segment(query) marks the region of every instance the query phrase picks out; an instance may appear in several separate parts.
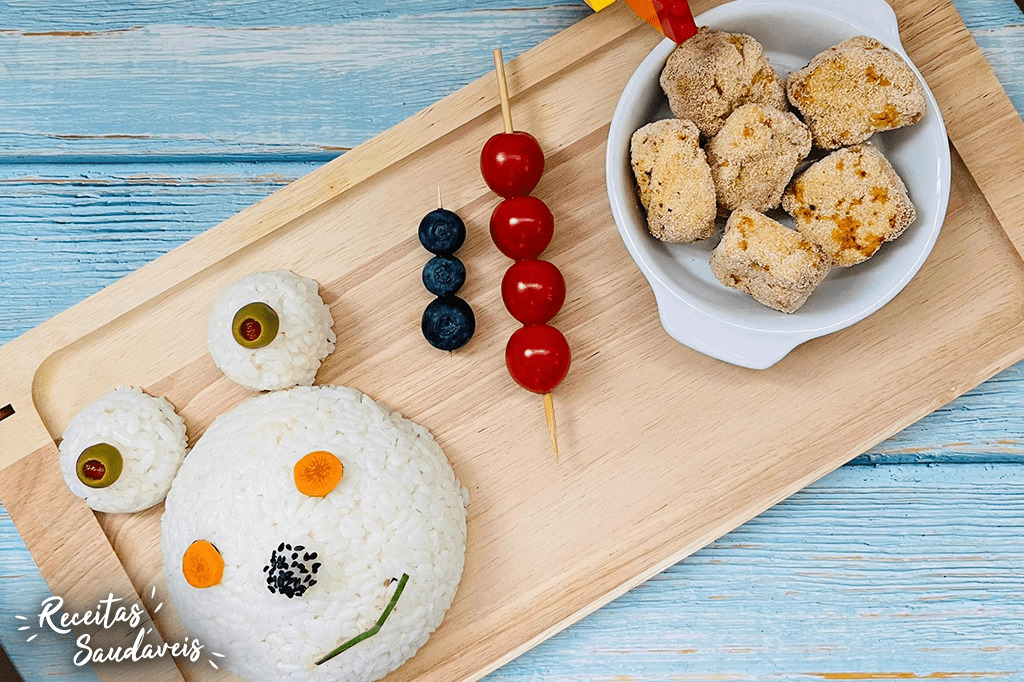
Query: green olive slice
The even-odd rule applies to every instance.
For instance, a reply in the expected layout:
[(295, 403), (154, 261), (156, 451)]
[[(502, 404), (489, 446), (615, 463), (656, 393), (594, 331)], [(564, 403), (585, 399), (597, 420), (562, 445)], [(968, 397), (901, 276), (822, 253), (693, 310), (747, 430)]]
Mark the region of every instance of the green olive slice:
[(242, 307), (235, 313), (232, 323), (232, 333), (236, 342), (245, 348), (254, 349), (265, 347), (273, 341), (279, 330), (279, 317), (275, 310), (264, 302), (253, 302)]
[(121, 475), (123, 468), (123, 459), (119, 451), (112, 445), (101, 442), (85, 448), (77, 460), (76, 469), (79, 480), (85, 485), (92, 488), (104, 488), (113, 484)]

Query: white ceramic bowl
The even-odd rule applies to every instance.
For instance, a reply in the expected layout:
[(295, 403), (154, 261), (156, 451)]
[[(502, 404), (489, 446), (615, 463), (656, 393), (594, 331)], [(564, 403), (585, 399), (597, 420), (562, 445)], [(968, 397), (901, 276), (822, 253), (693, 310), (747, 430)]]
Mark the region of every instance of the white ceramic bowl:
[[(767, 369), (805, 341), (845, 328), (879, 309), (899, 293), (922, 266), (936, 240), (946, 212), (950, 182), (950, 154), (944, 125), (932, 92), (925, 86), (927, 110), (921, 122), (911, 127), (876, 134), (869, 140), (885, 154), (906, 184), (918, 218), (897, 241), (885, 244), (871, 260), (851, 268), (834, 268), (801, 309), (789, 315), (764, 307), (747, 294), (722, 286), (711, 273), (708, 259), (719, 237), (693, 244), (666, 244), (649, 235), (630, 168), (629, 145), (633, 132), (648, 122), (672, 116), (658, 77), (675, 44), (666, 39), (644, 59), (626, 86), (612, 118), (606, 156), (606, 180), (611, 209), (623, 241), (655, 293), (662, 326), (674, 338), (695, 350), (730, 363), (754, 369)], [(903, 56), (924, 83), (900, 43), (896, 17), (884, 0), (737, 0), (699, 15), (696, 23), (716, 29), (750, 34), (762, 44), (766, 54), (781, 77), (807, 64), (816, 53), (855, 35), (872, 36)]]

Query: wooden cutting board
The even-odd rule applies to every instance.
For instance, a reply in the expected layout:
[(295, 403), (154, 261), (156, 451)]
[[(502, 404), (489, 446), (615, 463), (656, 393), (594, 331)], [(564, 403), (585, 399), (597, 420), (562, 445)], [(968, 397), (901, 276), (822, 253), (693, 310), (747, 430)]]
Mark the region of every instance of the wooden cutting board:
[[(437, 633), (392, 679), (476, 679), (996, 373), (1024, 356), (1024, 125), (948, 0), (896, 0), (903, 42), (938, 98), (955, 149), (949, 213), (935, 249), (921, 272), (891, 304), (851, 329), (805, 344), (769, 371), (753, 372), (709, 359), (672, 341), (659, 327), (652, 294), (617, 236), (604, 195), (603, 158), (608, 121), (625, 81), (659, 37), (621, 6), (603, 11), (537, 47), (508, 65), (516, 126), (539, 137), (549, 166), (537, 191), (556, 215), (556, 238), (545, 255), (565, 274), (570, 297), (555, 322), (571, 341), (575, 363), (556, 395), (562, 462), (552, 462), (540, 399), (515, 387), (503, 368), (503, 346), (516, 324), (503, 310), (497, 286), (507, 263), (487, 237), (487, 218), (496, 201), (476, 171), (479, 148), (501, 126), (493, 77), (486, 76), (1, 348), (0, 407), (10, 402), (16, 413), (0, 423), (0, 495), (54, 593), (83, 608), (110, 592), (127, 598), (139, 594), (164, 639), (178, 642), (186, 635), (166, 599), (159, 550), (159, 508), (132, 515), (96, 515), (67, 491), (59, 474), (55, 441), (74, 412), (115, 384), (131, 383), (168, 398), (185, 418), (193, 442), (216, 416), (253, 394), (224, 379), (205, 351), (205, 319), (214, 298), (229, 282), (258, 269), (287, 268), (318, 280), (336, 321), (338, 347), (318, 374), (318, 382), (353, 385), (431, 428), (472, 496), (466, 569), (456, 600)], [(470, 238), (461, 252), (470, 273), (464, 295), (477, 312), (478, 334), (468, 347), (450, 356), (431, 349), (419, 335), (419, 316), (429, 297), (419, 281), (426, 255), (415, 238), (415, 224), (433, 205), (437, 185), (469, 225)], [(164, 660), (146, 669), (155, 679), (217, 679), (227, 676), (206, 665)], [(102, 679), (134, 678), (137, 667), (99, 666)], [(697, 12), (717, 2), (695, 2)]]

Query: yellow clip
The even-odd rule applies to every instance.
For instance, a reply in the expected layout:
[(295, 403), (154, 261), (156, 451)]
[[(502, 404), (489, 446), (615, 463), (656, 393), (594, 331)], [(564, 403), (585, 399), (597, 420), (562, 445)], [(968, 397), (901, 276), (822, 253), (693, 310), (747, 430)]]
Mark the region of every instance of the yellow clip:
[(596, 12), (600, 11), (613, 3), (616, 0), (585, 0), (586, 3)]

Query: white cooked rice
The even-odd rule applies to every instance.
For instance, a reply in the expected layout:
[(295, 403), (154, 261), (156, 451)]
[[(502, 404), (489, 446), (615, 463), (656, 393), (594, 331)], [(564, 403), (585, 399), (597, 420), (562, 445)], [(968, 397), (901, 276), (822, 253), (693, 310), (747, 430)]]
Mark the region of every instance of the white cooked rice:
[[(243, 386), (256, 390), (275, 390), (300, 385), (311, 385), (324, 358), (334, 349), (336, 339), (329, 307), (320, 298), (316, 281), (285, 270), (252, 273), (232, 284), (219, 295), (208, 319), (207, 333), (209, 349), (215, 363), (230, 379)], [(232, 323), (235, 313), (244, 306), (256, 302), (267, 303), (278, 315), (280, 324), (278, 334), (268, 346), (256, 349), (245, 348), (235, 341), (232, 332)]]
[[(60, 447), (60, 465), (63, 476), (70, 490), (96, 511), (124, 513), (139, 511), (153, 506), (163, 500), (187, 452), (185, 423), (166, 399), (146, 395), (140, 388), (121, 386), (109, 391), (76, 414), (66, 427)], [(123, 459), (123, 469), (116, 482), (104, 488), (91, 488), (81, 482), (76, 473), (77, 460), (85, 448), (101, 442), (108, 443), (118, 449)]]
[[(250, 680), (375, 680), (395, 669), (416, 652), (439, 625), (454, 596), (462, 574), (466, 541), (465, 494), (439, 446), (425, 428), (392, 412), (352, 388), (325, 386), (299, 388), (257, 396), (218, 418), (195, 445), (168, 494), (162, 522), (161, 545), (169, 593), (184, 624), (233, 673)], [(317, 583), (295, 598), (268, 591), (265, 569), (272, 551), (284, 541), (318, 553)], [(296, 489), (292, 470), (297, 459), (317, 449), (331, 451), (343, 462), (344, 476), (336, 488), (323, 498), (308, 497)], [(225, 561), (222, 583), (205, 589), (191, 588), (182, 575), (182, 556), (198, 538), (210, 541)], [(384, 582), (407, 573), (411, 579), (381, 631), (318, 667), (314, 661), (374, 625), (397, 587)]]

